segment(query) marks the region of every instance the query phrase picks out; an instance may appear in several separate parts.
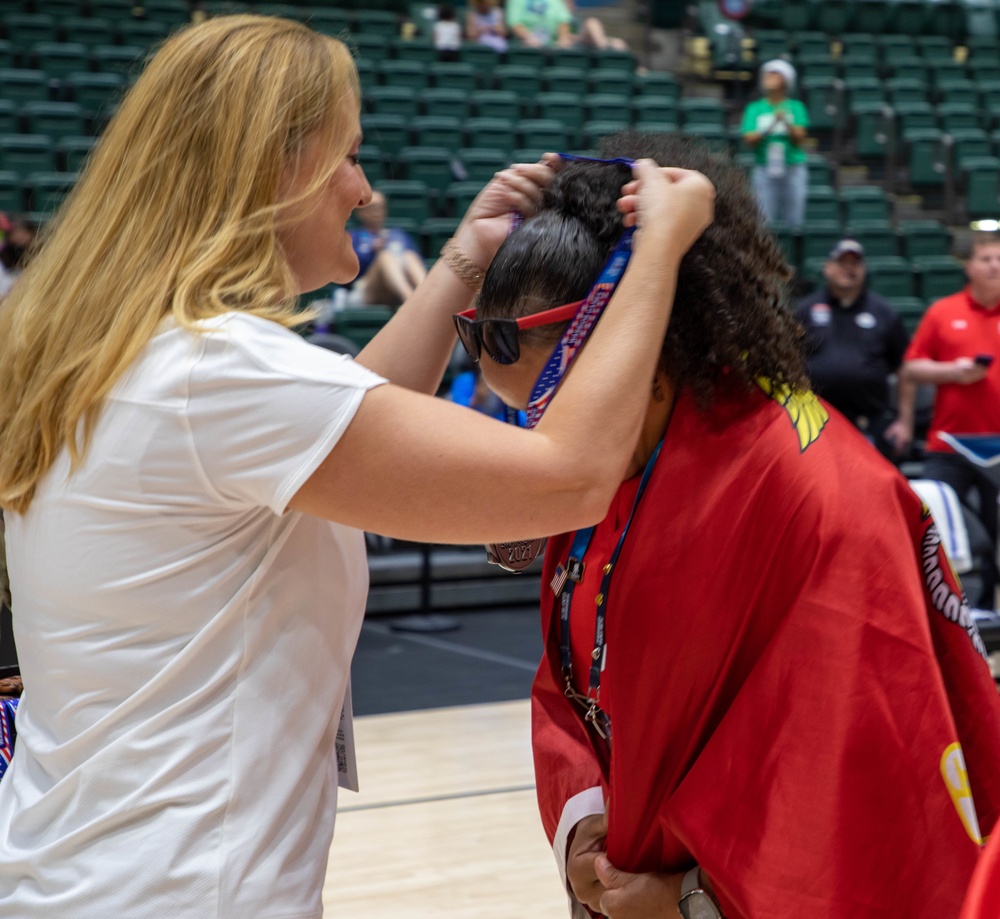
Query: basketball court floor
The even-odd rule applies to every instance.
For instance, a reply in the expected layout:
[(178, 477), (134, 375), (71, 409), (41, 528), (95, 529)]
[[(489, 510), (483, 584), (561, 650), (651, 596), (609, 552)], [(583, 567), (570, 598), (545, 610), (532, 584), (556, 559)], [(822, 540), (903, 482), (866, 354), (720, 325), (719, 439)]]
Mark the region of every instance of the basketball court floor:
[(569, 911), (551, 852), (537, 815), (530, 744), (529, 691), (541, 651), (537, 609), (526, 607), (456, 615), (457, 630), (435, 633), (393, 631), (391, 619), (371, 618), (363, 627), (352, 675), (360, 792), (341, 791), (336, 829), (324, 891), (325, 916), (369, 919), (498, 919), (516, 916), (534, 919), (564, 919)]

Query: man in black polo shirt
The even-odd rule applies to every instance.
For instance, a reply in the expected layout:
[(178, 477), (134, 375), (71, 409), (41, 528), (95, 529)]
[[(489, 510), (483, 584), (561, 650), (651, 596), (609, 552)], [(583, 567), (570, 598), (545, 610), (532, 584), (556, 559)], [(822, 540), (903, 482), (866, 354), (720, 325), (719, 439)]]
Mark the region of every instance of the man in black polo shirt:
[(808, 371), (816, 391), (849, 419), (889, 458), (902, 454), (909, 445), (905, 427), (895, 420), (896, 414), (890, 403), (888, 377), (899, 369), (908, 343), (908, 335), (898, 315), (884, 298), (867, 288), (864, 249), (855, 239), (843, 239), (832, 250), (823, 270), (826, 284), (798, 303), (794, 314), (807, 331)]

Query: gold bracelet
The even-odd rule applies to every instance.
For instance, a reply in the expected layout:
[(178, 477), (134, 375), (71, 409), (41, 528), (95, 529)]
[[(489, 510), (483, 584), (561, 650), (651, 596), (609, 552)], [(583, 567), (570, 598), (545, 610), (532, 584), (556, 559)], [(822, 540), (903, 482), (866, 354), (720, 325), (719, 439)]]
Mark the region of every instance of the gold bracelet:
[(454, 238), (450, 238), (442, 248), (440, 254), (445, 263), (464, 283), (475, 291), (480, 289), (484, 280), (485, 272), (462, 252)]

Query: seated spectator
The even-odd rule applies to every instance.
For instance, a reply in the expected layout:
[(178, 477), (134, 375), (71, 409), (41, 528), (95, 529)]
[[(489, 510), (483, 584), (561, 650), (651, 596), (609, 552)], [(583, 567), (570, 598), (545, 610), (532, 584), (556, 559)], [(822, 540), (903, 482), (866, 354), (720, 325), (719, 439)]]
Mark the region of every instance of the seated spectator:
[(500, 398), (491, 391), (484, 381), (478, 366), (457, 375), (452, 382), (449, 393), (449, 399), (457, 404), (464, 405), (489, 416), (503, 421), (507, 419), (507, 410)]
[(507, 31), (502, 11), (497, 7), (496, 0), (474, 0), (467, 12), (465, 32), (467, 40), (479, 43), (492, 48), (499, 53), (504, 53), (507, 49)]
[(602, 23), (594, 17), (589, 17), (581, 23), (578, 33), (572, 32), (573, 14), (564, 0), (507, 0), (506, 7), (507, 23), (512, 35), (525, 45), (531, 47), (554, 47), (565, 48), (580, 44), (598, 49), (628, 50), (625, 41), (607, 36)]
[(433, 43), (440, 61), (450, 62), (459, 61), (459, 51), (462, 40), (462, 29), (456, 18), (456, 13), (454, 7), (446, 3), (439, 6), (437, 14), (437, 19), (433, 27)]
[[(887, 300), (868, 288), (864, 248), (855, 239), (843, 239), (832, 250), (822, 270), (826, 284), (798, 302), (794, 317), (804, 326), (807, 336), (807, 371), (816, 391), (841, 412), (887, 457), (901, 454), (909, 445), (911, 426), (899, 423), (890, 402), (889, 379), (901, 366), (909, 338), (900, 318)], [(901, 398), (901, 407), (913, 403)]]
[(776, 59), (761, 65), (760, 86), (764, 97), (750, 103), (744, 111), (741, 130), (744, 142), (754, 152), (755, 164), (753, 172), (754, 190), (768, 224), (782, 221), (792, 228), (800, 228), (804, 220), (808, 181), (805, 150), (802, 145), (806, 138), (809, 122), (807, 110), (800, 100), (788, 98), (795, 87), (796, 71), (787, 61)]
[(403, 230), (386, 226), (387, 202), (383, 193), (373, 190), (371, 204), (354, 211), (363, 227), (351, 230), (352, 242), (359, 261), (359, 274), (354, 286), (355, 300), (364, 303), (397, 307), (405, 301), (426, 275), (426, 267), (418, 245), (410, 235)]

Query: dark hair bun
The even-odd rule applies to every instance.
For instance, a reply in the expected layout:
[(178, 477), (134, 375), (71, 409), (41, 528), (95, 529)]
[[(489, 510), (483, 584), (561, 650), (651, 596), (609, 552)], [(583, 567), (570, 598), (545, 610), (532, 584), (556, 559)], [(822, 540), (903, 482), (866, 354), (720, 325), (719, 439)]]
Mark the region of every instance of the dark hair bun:
[(621, 236), (622, 230), (621, 216), (617, 210), (616, 203), (621, 194), (621, 188), (631, 177), (631, 169), (619, 164), (587, 163), (571, 163), (561, 170), (543, 197), (542, 210), (554, 212), (578, 221), (591, 232), (602, 247), (613, 247)]

